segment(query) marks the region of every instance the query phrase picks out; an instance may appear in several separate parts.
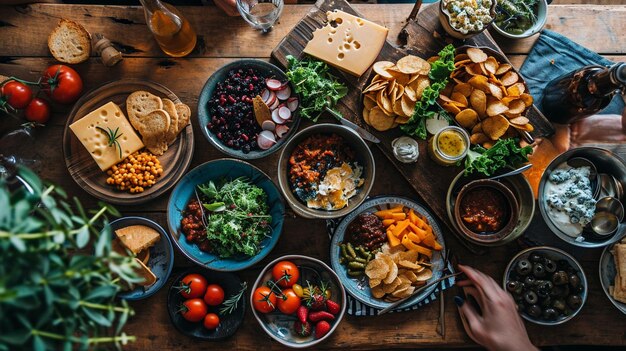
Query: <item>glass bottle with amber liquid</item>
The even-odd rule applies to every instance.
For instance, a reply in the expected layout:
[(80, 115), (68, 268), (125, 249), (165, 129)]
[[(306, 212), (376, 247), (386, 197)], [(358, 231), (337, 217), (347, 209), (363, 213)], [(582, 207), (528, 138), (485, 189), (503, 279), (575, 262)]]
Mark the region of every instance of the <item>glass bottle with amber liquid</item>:
[(182, 57), (188, 55), (195, 47), (197, 40), (196, 34), (189, 22), (174, 6), (157, 0), (140, 0), (145, 12), (146, 22), (160, 47), (167, 55), (174, 57)]
[(607, 107), (615, 94), (626, 91), (626, 63), (618, 63), (608, 68), (603, 66), (587, 66), (561, 76), (548, 83), (544, 91), (544, 97), (542, 103), (544, 113), (549, 120), (555, 123), (568, 124), (592, 115)]

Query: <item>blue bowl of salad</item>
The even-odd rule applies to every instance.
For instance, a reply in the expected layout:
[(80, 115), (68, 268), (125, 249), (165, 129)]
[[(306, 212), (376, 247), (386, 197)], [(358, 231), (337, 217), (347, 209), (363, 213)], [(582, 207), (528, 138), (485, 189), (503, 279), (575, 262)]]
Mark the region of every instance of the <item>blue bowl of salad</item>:
[(234, 159), (217, 159), (198, 166), (183, 177), (174, 189), (169, 199), (167, 210), (167, 219), (170, 233), (174, 243), (183, 254), (198, 265), (218, 271), (237, 271), (250, 267), (267, 256), (277, 243), (282, 230), (285, 208), (283, 200), (277, 187), (265, 173), (247, 162)]

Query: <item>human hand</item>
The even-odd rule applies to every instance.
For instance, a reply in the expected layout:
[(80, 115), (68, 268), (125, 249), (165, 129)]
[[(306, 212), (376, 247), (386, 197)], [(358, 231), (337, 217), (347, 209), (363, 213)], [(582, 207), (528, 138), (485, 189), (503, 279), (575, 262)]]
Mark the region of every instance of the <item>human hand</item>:
[(229, 16), (240, 16), (236, 4), (236, 0), (214, 0), (214, 3), (221, 9)]
[(468, 279), (457, 282), (457, 286), (462, 287), (466, 295), (472, 296), (476, 301), (482, 313), (477, 312), (475, 307), (459, 296), (455, 296), (455, 302), (458, 306), (465, 330), (474, 341), (491, 351), (526, 351), (537, 350), (529, 340), (524, 324), (516, 309), (516, 305), (511, 295), (498, 286), (492, 278), (477, 270), (467, 266), (459, 265), (459, 269), (466, 275)]

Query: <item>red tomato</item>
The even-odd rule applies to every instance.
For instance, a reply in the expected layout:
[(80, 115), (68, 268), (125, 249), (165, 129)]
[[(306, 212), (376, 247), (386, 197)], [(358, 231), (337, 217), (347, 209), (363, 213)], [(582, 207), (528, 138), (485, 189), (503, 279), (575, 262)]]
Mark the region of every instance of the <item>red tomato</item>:
[(25, 117), (28, 121), (33, 122), (44, 124), (48, 121), (50, 117), (51, 109), (49, 104), (46, 100), (39, 98), (33, 98), (26, 108), (25, 113)]
[(218, 315), (214, 313), (208, 313), (204, 318), (203, 326), (207, 329), (210, 330), (216, 329), (219, 326), (220, 320)]
[(207, 307), (203, 300), (199, 298), (195, 298), (184, 301), (181, 310), (182, 315), (187, 321), (194, 322), (198, 322), (203, 320), (207, 314)]
[(194, 298), (198, 298), (202, 297), (205, 293), (207, 289), (208, 284), (206, 279), (202, 275), (193, 273), (187, 275), (182, 279), (178, 288), (180, 292), (183, 297), (189, 299)]
[(280, 261), (273, 267), (272, 274), (274, 281), (280, 286), (284, 288), (290, 287), (294, 285), (298, 280), (300, 275), (299, 270), (295, 264), (289, 261)]
[(268, 313), (273, 311), (276, 307), (276, 303), (277, 299), (276, 295), (272, 292), (270, 288), (266, 286), (261, 286), (254, 291), (253, 298), (253, 305), (256, 310), (262, 313)]
[(224, 291), (221, 286), (216, 284), (212, 284), (207, 286), (206, 292), (204, 296), (204, 301), (210, 306), (217, 306), (221, 304), (224, 300), (224, 295), (225, 297)]
[(82, 81), (78, 73), (73, 69), (64, 65), (54, 65), (49, 67), (44, 71), (42, 79), (42, 86), (44, 91), (55, 101), (64, 104), (72, 103), (78, 99), (82, 91), (83, 85)]
[(9, 105), (16, 109), (22, 109), (26, 108), (31, 101), (32, 97), (32, 91), (30, 87), (20, 82), (16, 81), (10, 81), (3, 85), (1, 89), (1, 93), (5, 98)]
[(297, 296), (293, 289), (286, 289), (282, 291), (283, 297), (281, 298), (279, 297), (277, 302), (278, 308), (282, 313), (289, 315), (295, 313), (301, 304), (301, 298)]

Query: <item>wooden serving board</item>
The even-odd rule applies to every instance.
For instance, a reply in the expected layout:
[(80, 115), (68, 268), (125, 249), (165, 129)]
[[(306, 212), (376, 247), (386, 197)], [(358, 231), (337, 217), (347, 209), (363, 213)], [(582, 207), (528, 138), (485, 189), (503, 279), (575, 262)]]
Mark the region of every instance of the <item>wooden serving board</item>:
[[(427, 142), (419, 140), (420, 154), (417, 163), (406, 164), (397, 161), (393, 154), (391, 142), (403, 134), (398, 128), (383, 132), (379, 132), (365, 124), (361, 116), (363, 108), (361, 91), (373, 75), (371, 69), (359, 78), (333, 68), (333, 73), (346, 83), (349, 89), (348, 94), (339, 101), (337, 108), (346, 118), (368, 130), (381, 140), (377, 145), (437, 216), (448, 228), (452, 228), (447, 218), (445, 204), (446, 193), (452, 180), (463, 169), (459, 167), (442, 167), (432, 161), (427, 154)], [(403, 49), (395, 48), (387, 40), (376, 61), (385, 60), (394, 62), (410, 53), (426, 59), (437, 54), (448, 42), (442, 39), (444, 31), (438, 20), (438, 3), (423, 6), (417, 17), (417, 21), (409, 21), (402, 32), (408, 43)], [(286, 55), (301, 57), (304, 48), (309, 40), (313, 38), (313, 31), (324, 26), (326, 22), (326, 12), (336, 9), (362, 17), (344, 0), (319, 0), (310, 11), (278, 45), (272, 52), (272, 58), (278, 61), (283, 67), (287, 66)], [(547, 120), (533, 105), (527, 115), (535, 127), (534, 136), (545, 136), (553, 133), (553, 128)], [(465, 42), (454, 42), (455, 46), (472, 45), (491, 48), (505, 56), (490, 35), (486, 31)], [(378, 177), (384, 177), (386, 170), (377, 169)]]

